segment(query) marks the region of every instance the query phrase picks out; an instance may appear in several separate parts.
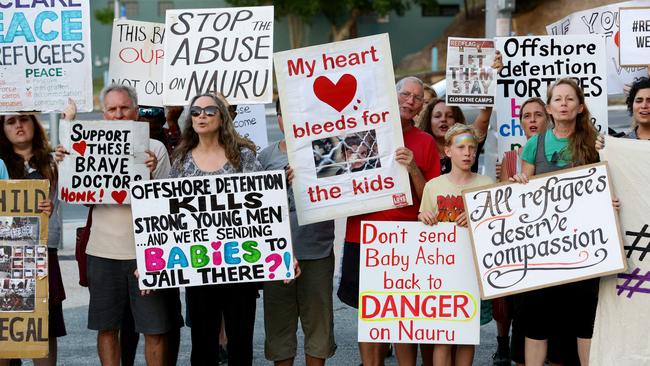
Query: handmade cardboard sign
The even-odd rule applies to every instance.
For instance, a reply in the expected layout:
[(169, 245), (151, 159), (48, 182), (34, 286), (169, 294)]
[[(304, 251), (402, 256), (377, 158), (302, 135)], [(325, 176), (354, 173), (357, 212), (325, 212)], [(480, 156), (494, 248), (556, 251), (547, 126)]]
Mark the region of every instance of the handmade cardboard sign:
[(604, 78), (608, 86), (606, 90), (610, 94), (623, 94), (624, 85), (633, 82), (636, 77), (647, 76), (646, 66), (638, 67), (624, 67), (619, 62), (619, 48), (622, 44), (619, 31), (619, 8), (624, 7), (647, 6), (647, 0), (638, 1), (629, 1), (606, 5), (573, 13), (547, 26), (546, 30), (549, 35), (580, 35), (599, 34), (605, 37), (607, 53), (607, 74)]
[(624, 366), (632, 366), (650, 364), (650, 341), (647, 336), (647, 325), (650, 321), (650, 309), (647, 305), (650, 298), (650, 225), (650, 202), (646, 199), (648, 183), (650, 179), (650, 163), (647, 158), (650, 153), (650, 145), (647, 141), (626, 139), (606, 138), (605, 149), (601, 151), (601, 160), (607, 160), (615, 196), (621, 200), (620, 220), (624, 243), (624, 249), (628, 267), (627, 271), (619, 274), (601, 278), (595, 324), (590, 355), (590, 365), (601, 366), (617, 365)]
[(568, 77), (573, 78), (583, 90), (586, 104), (591, 114), (593, 125), (602, 133), (607, 133), (608, 122), (605, 40), (601, 35), (537, 36), (496, 38), (496, 44), (503, 57), (503, 67), (498, 75), (496, 104), (497, 118), (498, 157), (503, 156), (504, 152), (522, 147), (527, 142), (519, 121), (519, 115), (522, 103), (530, 97), (539, 97), (546, 102), (548, 87), (558, 79)]
[(141, 289), (151, 289), (242, 282), (254, 282), (289, 279), (294, 278), (291, 236), (284, 170), (267, 172), (208, 176), (135, 182), (131, 184), (132, 208), (137, 258)]
[(49, 195), (49, 182), (45, 180), (0, 180), (0, 359), (23, 358), (41, 358), (47, 356), (49, 348), (48, 335), (48, 305), (47, 256), (48, 216), (38, 209), (38, 202), (46, 199)]
[(162, 100), (163, 88), (163, 64), (164, 54), (163, 43), (165, 31), (165, 25), (161, 23), (155, 23), (136, 21), (124, 19), (115, 19), (113, 25), (113, 29), (111, 45), (109, 71), (109, 78), (112, 83), (131, 86), (137, 91), (139, 105), (152, 106), (163, 106)]
[(238, 105), (236, 110), (237, 114), (233, 122), (238, 133), (242, 136), (248, 138), (254, 142), (258, 151), (268, 146), (268, 141), (265, 106), (262, 104), (258, 104), (254, 105)]
[(130, 183), (140, 180), (148, 180), (150, 176), (149, 168), (144, 163), (148, 156), (145, 151), (149, 149), (149, 127), (147, 123), (130, 121), (64, 121), (60, 124), (59, 139), (69, 153), (59, 165), (58, 194), (61, 201), (76, 204), (130, 204), (129, 187)]
[(491, 68), (495, 56), (494, 41), (489, 39), (476, 39), (449, 37), (447, 49), (446, 88), (446, 104), (458, 106), (468, 105), (481, 106), (493, 106), (496, 89), (496, 71)]
[(403, 145), (400, 117), (395, 89), (390, 47), (387, 34), (368, 37), (276, 53), (274, 59), (279, 93), (282, 109), (288, 157), (295, 174), (293, 188), (300, 225), (403, 206), (412, 204), (408, 174), (405, 168), (395, 161), (395, 150)]
[(0, 33), (0, 112), (11, 111), (62, 111), (70, 97), (74, 100), (79, 111), (92, 111), (93, 107), (90, 21), (91, 15), (89, 1), (10, 1), (1, 3)]
[(207, 9), (183, 9), (167, 10), (166, 15), (164, 74), (164, 90), (163, 99), (165, 105), (187, 105), (195, 95), (210, 92), (221, 92), (231, 104), (248, 104), (271, 103), (273, 94), (272, 66), (273, 44), (273, 6), (258, 7)]
[(361, 223), (361, 239), (358, 338), (359, 342), (402, 343), (479, 344), (480, 332), (480, 303), (478, 285), (473, 264), (471, 245), (467, 230), (452, 223), (440, 223), (434, 226), (427, 226), (419, 222), (387, 222), (365, 221)]
[(612, 206), (611, 184), (609, 180), (605, 163), (597, 163), (550, 174), (537, 175), (526, 184), (512, 183), (495, 185), (463, 191), (466, 211), (468, 218), (482, 298), (487, 299), (620, 272), (625, 269), (622, 244), (618, 226), (618, 218)]
[(642, 7), (620, 8), (619, 12), (620, 22), (620, 35), (619, 60), (621, 66), (629, 66), (648, 67), (650, 56), (650, 7)]

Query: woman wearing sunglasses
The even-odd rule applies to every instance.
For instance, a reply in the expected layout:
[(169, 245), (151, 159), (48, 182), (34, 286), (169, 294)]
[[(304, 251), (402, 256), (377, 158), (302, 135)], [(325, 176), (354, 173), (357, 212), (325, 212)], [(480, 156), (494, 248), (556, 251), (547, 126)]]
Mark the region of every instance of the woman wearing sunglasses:
[[(192, 323), (191, 332), (192, 340), (191, 365), (212, 365), (219, 356), (219, 333), (223, 314), (228, 340), (228, 364), (233, 365), (251, 365), (253, 352), (253, 335), (258, 284), (253, 283), (238, 283), (190, 287), (186, 288), (188, 313)], [(190, 113), (187, 119), (180, 144), (175, 151), (170, 178), (189, 177), (261, 171), (262, 167), (255, 157), (256, 146), (249, 140), (240, 136), (236, 131), (232, 120), (224, 103), (212, 94), (204, 94), (193, 97), (190, 104)]]

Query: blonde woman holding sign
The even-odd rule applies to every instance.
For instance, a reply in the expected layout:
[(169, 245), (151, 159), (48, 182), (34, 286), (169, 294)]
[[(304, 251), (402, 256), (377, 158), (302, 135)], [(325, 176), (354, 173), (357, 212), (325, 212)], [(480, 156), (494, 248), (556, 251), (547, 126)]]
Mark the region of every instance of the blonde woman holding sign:
[[(590, 114), (585, 103), (584, 94), (574, 80), (566, 78), (559, 80), (549, 88), (546, 109), (551, 116), (554, 128), (542, 132), (530, 138), (524, 147), (521, 173), (514, 175), (510, 180), (526, 184), (531, 176), (597, 162), (598, 154), (594, 145), (597, 133), (590, 120)], [(543, 366), (547, 352), (547, 340), (554, 335), (564, 333), (576, 338), (578, 353), (581, 365), (588, 365), (589, 353), (598, 296), (598, 287), (599, 281), (597, 278), (531, 291), (523, 294), (523, 308), (522, 315), (525, 331), (525, 364), (531, 366)], [(613, 205), (618, 208), (618, 200), (613, 200)]]

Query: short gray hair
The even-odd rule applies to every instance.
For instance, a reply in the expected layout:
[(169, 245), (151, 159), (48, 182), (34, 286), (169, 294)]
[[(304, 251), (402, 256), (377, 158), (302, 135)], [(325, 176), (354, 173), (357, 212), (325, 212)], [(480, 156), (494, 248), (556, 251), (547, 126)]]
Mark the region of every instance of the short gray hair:
[(399, 80), (396, 84), (396, 92), (400, 92), (404, 84), (408, 82), (412, 82), (418, 84), (422, 89), (424, 92), (424, 84), (421, 79), (418, 78), (414, 76), (408, 76)]
[(111, 92), (121, 92), (126, 93), (133, 104), (133, 108), (137, 110), (138, 108), (138, 99), (136, 90), (131, 86), (116, 84), (114, 83), (107, 86), (101, 91), (100, 96), (100, 102), (103, 110), (104, 106), (104, 101), (107, 94)]

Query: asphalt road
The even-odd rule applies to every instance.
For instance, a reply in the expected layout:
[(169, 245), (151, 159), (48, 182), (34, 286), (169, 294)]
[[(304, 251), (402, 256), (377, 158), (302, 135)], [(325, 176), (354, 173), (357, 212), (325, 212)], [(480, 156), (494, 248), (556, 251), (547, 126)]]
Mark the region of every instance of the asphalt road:
[[(95, 344), (95, 333), (86, 329), (86, 322), (88, 298), (87, 289), (77, 286), (78, 276), (74, 254), (74, 229), (85, 222), (86, 207), (73, 205), (63, 205), (64, 237), (64, 248), (60, 251), (62, 273), (68, 299), (63, 304), (68, 335), (59, 340), (59, 365), (99, 365)], [(334, 296), (335, 335), (338, 348), (334, 357), (328, 362), (332, 365), (356, 365), (360, 364), (356, 341), (356, 311), (343, 304)], [(496, 329), (493, 321), (481, 329), (481, 343), (476, 349), (474, 364), (478, 366), (491, 365), (491, 355), (496, 346)], [(264, 336), (262, 302), (259, 298), (255, 332), (255, 365), (265, 365), (269, 364), (264, 358), (263, 352)], [(629, 118), (624, 110), (610, 110), (610, 126), (618, 130), (629, 128)], [(182, 330), (182, 341), (178, 365), (189, 365), (189, 355), (191, 344), (188, 328)], [(334, 281), (334, 289), (338, 287), (342, 237), (344, 230), (344, 221), (340, 219), (337, 223), (337, 237), (335, 251), (337, 258), (337, 271)], [(271, 114), (267, 128), (270, 142), (282, 137)], [(80, 114), (80, 119), (102, 119), (98, 113)], [(137, 365), (144, 365), (142, 344), (137, 355)], [(303, 365), (304, 354), (299, 352), (296, 364)], [(387, 359), (387, 365), (397, 365), (396, 359), (392, 357)], [(302, 336), (298, 343), (302, 344)], [(471, 115), (466, 116), (471, 120)]]

